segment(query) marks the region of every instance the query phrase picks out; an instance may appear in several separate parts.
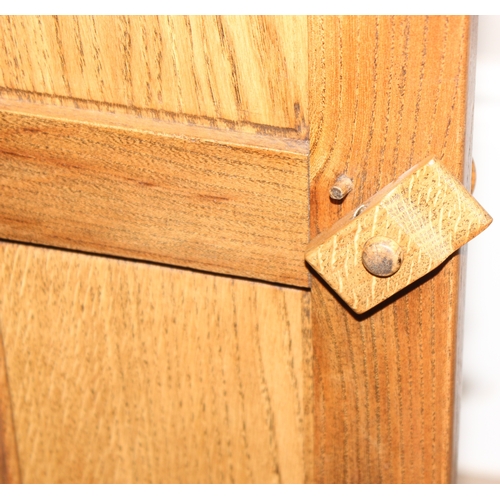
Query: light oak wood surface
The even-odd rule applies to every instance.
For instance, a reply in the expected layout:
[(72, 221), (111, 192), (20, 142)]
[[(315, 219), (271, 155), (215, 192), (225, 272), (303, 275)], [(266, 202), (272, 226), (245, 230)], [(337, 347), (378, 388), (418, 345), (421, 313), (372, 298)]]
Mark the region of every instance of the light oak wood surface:
[(144, 264), (4, 242), (0, 246), (0, 316), (23, 481), (27, 483), (94, 482), (302, 482), (312, 479), (312, 375), (308, 293), (298, 290)]
[[(404, 17), (384, 16), (340, 17), (313, 17), (309, 21), (310, 79), (309, 104), (311, 155), (311, 238), (319, 234), (423, 158), (436, 155), (456, 178), (470, 186), (472, 104), (474, 88), (475, 20), (466, 16)], [(369, 483), (388, 482), (396, 483), (447, 482), (453, 479), (456, 448), (456, 406), (460, 383), (457, 361), (460, 357), (461, 293), (464, 260), (455, 253), (443, 266), (365, 315), (354, 315), (316, 274), (312, 286), (312, 328), (314, 356), (315, 480), (319, 482)], [(341, 204), (330, 201), (329, 191), (340, 173), (353, 179), (354, 189)]]
[(448, 172), (445, 166), (435, 159), (426, 159), (419, 163), (334, 224), (311, 241), (306, 250), (307, 261), (356, 313), (364, 313), (427, 274), (440, 265), (454, 252), (488, 227), (493, 220), (456, 178)]
[(159, 118), (163, 120), (212, 126), (217, 128), (243, 130), (304, 139), (307, 133), (307, 20), (305, 16), (0, 16), (0, 87), (3, 94), (30, 101)]
[(20, 473), (12, 411), (10, 393), (5, 362), (5, 356), (2, 335), (2, 325), (0, 321), (0, 484), (13, 483), (20, 483)]
[(197, 269), (305, 287), (309, 286), (309, 276), (302, 254), (309, 238), (308, 217), (308, 159), (306, 142), (273, 138), (229, 131), (215, 131), (201, 127), (165, 125), (149, 119), (118, 117), (102, 112), (72, 110), (0, 99), (0, 238), (166, 263)]
[[(0, 237), (153, 261), (307, 287), (309, 291), (129, 261), (12, 243), (0, 244), (0, 324), (22, 481), (29, 482), (205, 482), (440, 483), (454, 480), (464, 266), (463, 251), (367, 314), (355, 315), (315, 272), (310, 282), (302, 256), (308, 242), (422, 159), (434, 154), (467, 189), (470, 185), (475, 20), (467, 16), (163, 17), (0, 17), (0, 156), (2, 190)], [(353, 190), (342, 200), (331, 200), (329, 191), (342, 173), (353, 180)], [(2, 444), (12, 465), (15, 448)]]

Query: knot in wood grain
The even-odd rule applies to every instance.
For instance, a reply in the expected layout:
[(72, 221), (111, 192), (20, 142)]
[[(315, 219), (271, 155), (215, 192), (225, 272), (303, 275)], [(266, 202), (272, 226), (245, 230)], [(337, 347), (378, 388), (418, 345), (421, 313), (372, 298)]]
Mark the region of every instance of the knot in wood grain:
[(368, 240), (363, 248), (362, 259), (363, 264), (367, 271), (378, 277), (389, 277), (396, 273), (400, 268), (403, 261), (403, 252), (400, 246), (393, 240), (389, 238), (376, 236)]

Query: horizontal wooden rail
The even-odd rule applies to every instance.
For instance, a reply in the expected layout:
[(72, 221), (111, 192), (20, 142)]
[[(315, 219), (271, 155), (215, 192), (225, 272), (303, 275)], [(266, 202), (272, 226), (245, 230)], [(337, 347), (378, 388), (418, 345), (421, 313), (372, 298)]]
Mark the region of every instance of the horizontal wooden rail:
[(308, 142), (183, 125), (167, 124), (151, 119), (120, 116), (99, 112), (67, 109), (0, 98), (0, 238), (145, 260), (305, 287), (310, 284), (302, 253), (309, 239), (308, 204)]

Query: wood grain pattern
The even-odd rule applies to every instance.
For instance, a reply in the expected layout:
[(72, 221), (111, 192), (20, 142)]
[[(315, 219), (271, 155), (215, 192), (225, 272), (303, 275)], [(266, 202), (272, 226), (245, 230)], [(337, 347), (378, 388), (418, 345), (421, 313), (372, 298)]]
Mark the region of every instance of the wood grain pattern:
[(51, 106), (37, 106), (0, 100), (0, 182), (2, 193), (0, 200), (0, 237), (8, 239), (166, 263), (209, 271), (307, 287), (309, 276), (303, 258), (303, 251), (309, 239), (308, 214), (308, 166), (307, 143), (232, 132), (215, 131), (198, 127), (163, 125), (148, 119), (122, 119), (102, 112), (62, 110)]
[(5, 362), (5, 356), (1, 331), (0, 328), (0, 484), (15, 483), (20, 483), (20, 473), (14, 425), (12, 415), (11, 401), (6, 369)]
[(312, 460), (312, 375), (308, 292), (144, 264), (2, 242), (0, 246), (0, 314), (24, 483), (166, 482), (302, 482), (310, 480)]
[[(311, 207), (311, 232), (313, 237), (399, 176), (412, 164), (434, 153), (468, 189), (470, 182), (470, 138), (475, 21), (466, 16), (424, 17), (363, 16), (359, 17), (313, 17), (309, 24), (310, 75)], [(461, 286), (463, 279), (463, 262), (456, 253), (447, 263), (370, 313), (363, 315), (353, 315), (317, 276), (312, 282), (312, 317), (315, 393), (315, 480), (319, 482), (405, 482), (447, 482), (453, 479), (454, 431), (457, 382), (457, 352), (460, 344)], [(329, 200), (329, 191), (335, 179), (342, 173), (353, 179), (355, 188), (341, 205)]]
[[(303, 482), (445, 482), (453, 480), (459, 377), (461, 307), (465, 260), (456, 253), (443, 265), (369, 314), (355, 315), (315, 275), (311, 295), (314, 363), (309, 363), (308, 295), (302, 291), (45, 249), (6, 244), (1, 246), (0, 311), (23, 477), (26, 482)], [(146, 222), (135, 218), (136, 241), (127, 233), (116, 234), (115, 249), (140, 242), (153, 226), (156, 238), (166, 230), (160, 219), (165, 202), (177, 218), (176, 192), (150, 180), (165, 179), (186, 197), (200, 180), (191, 158), (214, 182), (194, 199), (209, 223), (178, 226), (181, 237), (202, 235), (211, 246), (220, 224), (281, 207), (284, 218), (274, 227), (302, 242), (305, 209), (295, 203), (303, 188), (304, 146), (288, 139), (305, 139), (310, 123), (310, 231), (317, 235), (422, 158), (435, 154), (469, 188), (475, 22), (467, 17), (316, 17), (308, 19), (308, 42), (303, 25), (290, 19), (238, 18), (84, 18), (1, 18), (6, 36), (0, 42), (0, 92), (7, 133), (2, 136), (3, 179), (11, 179), (19, 203), (8, 224), (45, 206), (45, 219), (32, 219), (25, 241), (37, 230), (60, 245), (58, 215), (62, 201), (67, 215), (77, 199), (71, 221), (76, 236), (64, 245), (80, 244), (98, 222), (100, 238), (108, 229), (109, 214), (103, 211), (120, 178), (124, 187), (115, 215), (126, 227), (131, 217), (153, 201), (160, 211)], [(202, 244), (183, 248), (178, 264), (238, 274), (242, 260), (230, 261), (226, 269), (214, 268), (233, 254)], [(342, 173), (354, 180), (354, 191), (340, 204), (329, 200), (329, 190)], [(274, 269), (276, 252), (264, 262), (248, 259), (257, 270), (272, 269), (267, 279), (282, 281), (282, 269)], [(96, 183), (96, 154), (103, 152), (107, 177)], [(247, 251), (244, 240), (232, 241), (228, 233), (226, 244), (239, 257)], [(245, 202), (233, 197), (236, 180), (229, 177), (236, 167)], [(37, 111), (36, 104), (75, 108), (70, 117), (67, 110)], [(176, 151), (176, 165), (166, 168), (165, 150)], [(62, 186), (39, 199), (39, 186), (58, 186)], [(212, 139), (195, 124), (211, 126), (218, 139)], [(276, 199), (264, 198), (271, 186), (255, 180), (270, 179)], [(60, 152), (70, 144), (77, 145), (68, 159)], [(314, 436), (314, 476), (311, 472), (311, 432)], [(261, 151), (258, 140), (265, 134), (273, 136)], [(92, 251), (110, 252), (90, 238)], [(311, 426), (311, 394), (314, 398), (314, 430)], [(298, 217), (294, 227), (282, 227), (292, 217)], [(208, 200), (214, 189), (223, 191), (220, 197)], [(233, 217), (219, 218), (219, 206)], [(22, 195), (31, 182), (31, 199)], [(222, 167), (229, 151), (234, 161)], [(154, 65), (169, 60), (157, 73)], [(268, 234), (266, 245), (277, 246)], [(259, 252), (260, 239), (251, 240)], [(89, 185), (95, 194), (87, 200)], [(182, 184), (188, 171), (190, 184)]]
[[(454, 252), (476, 236), (492, 223), (492, 219), (456, 178), (447, 172), (446, 168), (434, 159), (426, 159), (410, 169), (357, 208), (349, 213), (311, 241), (306, 250), (306, 260), (318, 273), (356, 313), (364, 313), (427, 274), (441, 264)], [(389, 239), (401, 253), (397, 269), (387, 269), (388, 274), (382, 277), (371, 275), (362, 258), (367, 243), (377, 237)]]
[(303, 16), (0, 16), (0, 87), (4, 94), (24, 100), (160, 118), (164, 120), (212, 126), (218, 128), (243, 130), (304, 139), (307, 133), (307, 19)]

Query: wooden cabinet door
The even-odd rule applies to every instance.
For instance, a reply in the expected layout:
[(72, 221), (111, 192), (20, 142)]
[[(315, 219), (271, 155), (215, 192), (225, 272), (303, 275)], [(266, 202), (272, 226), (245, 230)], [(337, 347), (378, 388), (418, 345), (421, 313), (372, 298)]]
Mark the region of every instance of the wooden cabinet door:
[[(467, 186), (470, 182), (470, 138), (475, 20), (467, 16), (351, 17), (252, 16), (66, 17), (0, 17), (0, 417), (0, 479), (8, 482), (447, 482), (453, 479), (464, 252), (452, 256), (444, 265), (368, 313), (356, 316), (304, 263), (304, 251), (309, 240), (423, 158), (434, 154)], [(342, 203), (333, 203), (327, 195), (336, 177), (344, 172), (354, 179), (355, 188)]]

